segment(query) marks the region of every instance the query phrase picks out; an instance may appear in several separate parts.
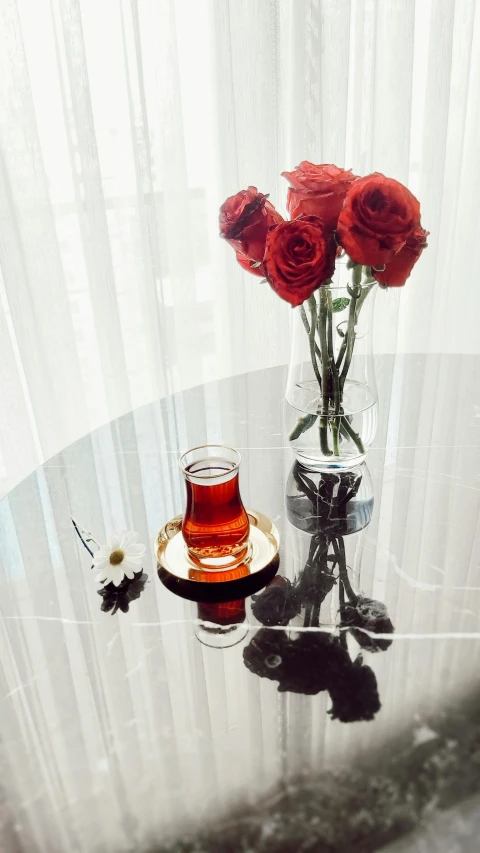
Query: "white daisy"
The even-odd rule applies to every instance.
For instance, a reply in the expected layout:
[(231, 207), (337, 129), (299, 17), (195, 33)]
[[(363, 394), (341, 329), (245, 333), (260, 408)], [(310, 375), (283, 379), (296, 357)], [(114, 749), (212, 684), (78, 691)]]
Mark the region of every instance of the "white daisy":
[(137, 531), (123, 531), (113, 534), (110, 538), (108, 545), (99, 547), (93, 556), (93, 568), (99, 570), (95, 580), (103, 584), (112, 583), (118, 587), (125, 576), (131, 580), (142, 568), (142, 561), (146, 551), (146, 546), (137, 542), (138, 536)]

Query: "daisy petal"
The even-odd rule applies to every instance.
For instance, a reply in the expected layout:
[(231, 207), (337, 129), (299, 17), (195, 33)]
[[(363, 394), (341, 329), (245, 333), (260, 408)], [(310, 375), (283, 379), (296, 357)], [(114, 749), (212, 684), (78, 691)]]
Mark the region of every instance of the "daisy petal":
[(134, 544), (138, 538), (138, 533), (133, 530), (122, 531), (121, 540), (121, 545), (120, 547), (124, 550), (128, 550), (129, 546)]
[(137, 566), (141, 566), (143, 561), (143, 557), (141, 556), (136, 556), (126, 555), (126, 556), (123, 561), (127, 560), (131, 563), (137, 565)]
[(141, 564), (127, 558), (123, 561), (122, 566), (123, 570), (126, 574), (127, 569), (134, 572), (138, 572), (141, 568)]
[(130, 544), (126, 550), (126, 556), (128, 557), (139, 556), (143, 557), (146, 551), (146, 546), (142, 544)]
[(100, 570), (104, 570), (108, 566), (109, 562), (109, 558), (107, 555), (106, 557), (94, 555), (93, 560), (93, 564), (94, 568)]
[(134, 570), (129, 567), (125, 567), (124, 573), (127, 578), (131, 580), (133, 579), (134, 575)]
[(104, 584), (106, 580), (105, 572), (100, 572), (100, 573), (96, 575), (95, 580), (96, 582)]
[(110, 549), (105, 545), (101, 545), (95, 553), (94, 551), (94, 556), (99, 556), (108, 557), (110, 553)]
[(114, 533), (110, 536), (109, 543), (109, 553), (120, 548), (120, 534), (116, 533)]
[(111, 582), (117, 587), (120, 585), (124, 577), (124, 572), (120, 570), (121, 571), (115, 571), (111, 576)]

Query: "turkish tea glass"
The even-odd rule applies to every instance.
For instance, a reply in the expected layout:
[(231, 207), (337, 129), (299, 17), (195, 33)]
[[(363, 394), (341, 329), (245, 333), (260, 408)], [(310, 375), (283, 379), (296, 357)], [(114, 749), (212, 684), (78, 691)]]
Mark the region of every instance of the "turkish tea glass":
[(180, 466), (185, 478), (187, 497), (187, 504), (182, 526), (182, 531), (191, 562), (207, 570), (224, 570), (237, 566), (247, 558), (249, 547), (249, 519), (241, 499), (239, 488), (239, 478), (240, 454), (232, 448), (222, 445), (204, 445), (185, 452), (180, 459)]

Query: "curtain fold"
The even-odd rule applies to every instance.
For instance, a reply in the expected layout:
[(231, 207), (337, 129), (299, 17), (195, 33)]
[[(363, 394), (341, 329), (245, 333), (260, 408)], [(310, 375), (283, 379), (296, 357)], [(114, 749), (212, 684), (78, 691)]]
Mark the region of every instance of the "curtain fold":
[(480, 14), (477, 0), (151, 0), (5, 0), (0, 9), (0, 379), (0, 493), (5, 492), (40, 462), (92, 428), (148, 401), (211, 379), (288, 361), (289, 309), (259, 279), (245, 274), (218, 235), (217, 210), (225, 197), (253, 183), (283, 211), (287, 186), (280, 173), (305, 158), (344, 165), (361, 174), (378, 169), (406, 183), (419, 195), (430, 244), (404, 291), (383, 293), (377, 301), (375, 333), (378, 352), (477, 352), (480, 293), (474, 275), (479, 231), (477, 145), (480, 128)]

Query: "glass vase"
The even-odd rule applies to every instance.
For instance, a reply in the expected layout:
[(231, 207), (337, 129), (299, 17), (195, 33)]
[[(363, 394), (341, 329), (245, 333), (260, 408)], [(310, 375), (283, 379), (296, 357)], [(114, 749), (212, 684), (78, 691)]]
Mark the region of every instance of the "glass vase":
[(378, 288), (368, 269), (357, 265), (350, 270), (340, 258), (332, 284), (322, 286), (302, 305), (294, 309), (291, 355), (286, 391), (285, 424), (290, 444), (298, 460), (304, 467), (315, 469), (351, 467), (361, 463), (375, 436), (377, 425), (377, 395), (374, 368), (372, 337), (374, 298)]

